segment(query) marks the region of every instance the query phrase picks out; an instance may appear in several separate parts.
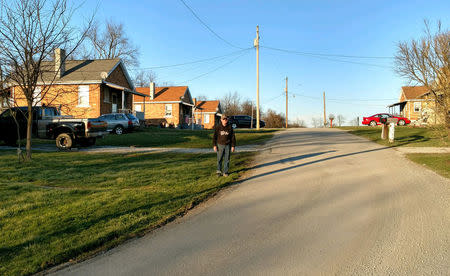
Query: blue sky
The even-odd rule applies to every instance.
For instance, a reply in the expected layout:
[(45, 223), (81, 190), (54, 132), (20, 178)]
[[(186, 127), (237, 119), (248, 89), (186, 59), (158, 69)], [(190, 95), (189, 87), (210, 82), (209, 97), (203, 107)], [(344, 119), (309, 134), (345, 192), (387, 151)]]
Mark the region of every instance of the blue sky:
[[(234, 0), (224, 1), (184, 0), (201, 19), (229, 43), (242, 48), (252, 48), (256, 25), (260, 26), (260, 46), (321, 54), (388, 57), (395, 56), (397, 42), (421, 37), (424, 27), (423, 20), (428, 19), (434, 24), (439, 18), (447, 29), (450, 22), (450, 1), (241, 1)], [(320, 58), (260, 48), (260, 102), (264, 110), (270, 108), (285, 113), (284, 78), (289, 77), (289, 119), (301, 118), (310, 125), (311, 117), (323, 117), (322, 92), (327, 92), (327, 113), (342, 114), (347, 120), (386, 111), (385, 106), (398, 100), (401, 86), (409, 83), (396, 75), (392, 69), (392, 58), (358, 59), (331, 57)], [(98, 3), (97, 19), (101, 22), (110, 19), (123, 23), (130, 38), (140, 49), (140, 68), (146, 68), (183, 63), (232, 53), (240, 50), (220, 40), (205, 28), (179, 0), (131, 1), (102, 0), (85, 2), (82, 12), (93, 10)], [(238, 92), (243, 99), (256, 100), (256, 63), (255, 50), (251, 49), (210, 61), (177, 67), (152, 69), (160, 82), (169, 82), (179, 85), (188, 85), (193, 96), (204, 95), (211, 99), (219, 99), (229, 92)], [(368, 64), (354, 64), (348, 61)]]

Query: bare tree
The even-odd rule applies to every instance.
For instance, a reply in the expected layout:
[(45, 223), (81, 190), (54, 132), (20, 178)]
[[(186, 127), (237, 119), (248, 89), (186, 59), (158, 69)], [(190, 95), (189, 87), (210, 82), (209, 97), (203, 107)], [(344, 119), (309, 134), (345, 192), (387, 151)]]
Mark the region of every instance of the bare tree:
[(195, 97), (197, 101), (207, 101), (208, 100), (207, 96), (203, 95), (198, 95), (200, 96)]
[(323, 124), (323, 120), (320, 118), (316, 117), (312, 117), (311, 120), (312, 126), (315, 128), (321, 127)]
[(94, 52), (87, 55), (94, 58), (103, 59), (108, 59), (121, 58), (126, 65), (131, 66), (139, 66), (138, 56), (139, 58), (139, 50), (137, 46), (133, 45), (127, 35), (126, 35), (123, 23), (117, 23), (110, 20), (106, 22), (105, 30), (101, 31), (97, 21), (90, 30), (87, 36), (87, 40), (92, 48)]
[(342, 125), (345, 121), (345, 117), (343, 115), (339, 114), (336, 118), (338, 126), (342, 126)]
[(138, 72), (137, 72), (134, 78), (134, 85), (137, 87), (148, 87), (150, 84), (150, 82), (156, 82), (156, 74), (152, 71), (148, 71), (142, 70)]
[(411, 83), (425, 86), (430, 92), (431, 97), (435, 103), (435, 111), (442, 120), (447, 130), (447, 135), (450, 135), (450, 30), (442, 28), (440, 20), (437, 24), (435, 32), (431, 30), (429, 22), (425, 20), (425, 27), (424, 36), (418, 40), (414, 39), (408, 42), (399, 42), (398, 49), (395, 58), (396, 66), (395, 70), (401, 76), (409, 80)]
[[(48, 93), (51, 85), (57, 77), (59, 70), (51, 70), (43, 65), (43, 61), (51, 59), (55, 48), (73, 49), (67, 52), (70, 54), (78, 47), (85, 37), (92, 24), (92, 16), (81, 35), (76, 28), (70, 26), (70, 22), (75, 9), (69, 6), (66, 0), (12, 0), (7, 3), (1, 2), (0, 7), (2, 12), (0, 16), (0, 64), (4, 65), (8, 85), (18, 87), (25, 97), (28, 111), (26, 115), (27, 124), (26, 143), (26, 160), (31, 160), (31, 140), (33, 115), (32, 108), (40, 102)], [(35, 92), (38, 82), (44, 82), (39, 93)], [(53, 74), (50, 81), (46, 78), (45, 82), (43, 76)], [(56, 98), (58, 93), (52, 92), (52, 97)]]
[(236, 115), (241, 114), (241, 98), (237, 92), (232, 93), (230, 91), (229, 93), (225, 95), (222, 99), (220, 99), (222, 109), (225, 114), (230, 115)]
[(306, 127), (305, 121), (299, 118), (296, 119), (292, 122), (294, 123), (289, 124), (289, 127), (298, 128), (302, 128)]
[(241, 114), (255, 117), (256, 115), (256, 106), (253, 102), (249, 100), (246, 100), (240, 104), (241, 108)]
[(269, 109), (265, 113), (263, 117), (262, 117), (266, 124), (266, 127), (273, 128), (283, 128), (285, 125), (286, 119), (283, 113), (277, 113), (276, 111)]

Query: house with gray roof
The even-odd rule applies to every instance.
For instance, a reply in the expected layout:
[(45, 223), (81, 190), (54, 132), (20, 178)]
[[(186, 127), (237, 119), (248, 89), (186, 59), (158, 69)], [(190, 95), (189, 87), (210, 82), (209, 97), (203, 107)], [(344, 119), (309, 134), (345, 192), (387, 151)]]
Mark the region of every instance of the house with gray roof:
[[(62, 115), (71, 115), (82, 118), (94, 118), (107, 113), (132, 111), (133, 107), (133, 94), (138, 95), (143, 95), (136, 91), (131, 79), (121, 59), (70, 60), (66, 60), (65, 51), (62, 49), (55, 49), (55, 57), (53, 61), (46, 61), (41, 65), (42, 73), (35, 90), (35, 105), (43, 105), (60, 107)], [(26, 100), (18, 85), (11, 87), (11, 95), (17, 106), (26, 106)]]

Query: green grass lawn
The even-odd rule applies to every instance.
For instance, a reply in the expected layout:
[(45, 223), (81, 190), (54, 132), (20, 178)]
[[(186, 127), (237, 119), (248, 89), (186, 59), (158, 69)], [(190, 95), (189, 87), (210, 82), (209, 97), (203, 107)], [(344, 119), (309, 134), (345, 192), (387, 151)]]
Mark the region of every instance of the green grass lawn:
[[(104, 139), (98, 139), (96, 145), (103, 146), (125, 146), (148, 147), (168, 147), (191, 148), (205, 148), (212, 147), (212, 142), (213, 130), (199, 130), (177, 129), (165, 129), (150, 127), (133, 132), (120, 135), (109, 134)], [(273, 137), (276, 131), (281, 129), (260, 129), (259, 131), (252, 129), (235, 129), (237, 145), (238, 146), (253, 144), (261, 144)], [(54, 140), (40, 139), (33, 139), (32, 145), (51, 144), (55, 144)], [(25, 145), (25, 139), (22, 144), (23, 148)], [(3, 141), (0, 141), (0, 145), (4, 145)]]
[[(97, 145), (110, 146), (126, 146), (149, 147), (169, 147), (192, 148), (205, 148), (212, 147), (212, 142), (213, 130), (162, 129), (158, 128), (145, 128), (141, 130), (123, 135), (109, 135), (104, 138), (97, 141)], [(264, 142), (271, 138), (277, 130), (273, 129), (262, 129), (258, 131), (251, 129), (237, 129), (235, 132), (237, 146), (252, 144), (259, 144)]]
[(248, 165), (253, 157), (252, 153), (233, 154), (231, 162), (231, 175), (227, 177), (216, 177), (215, 172), (216, 155), (211, 154), (150, 153), (146, 154), (86, 154), (70, 152), (44, 153), (33, 153), (33, 161), (25, 164), (19, 164), (13, 151), (0, 151), (0, 258), (0, 275), (28, 275), (73, 259), (81, 259), (90, 254), (113, 246), (129, 238), (143, 233), (183, 213), (191, 206), (235, 181)]
[(441, 175), (445, 177), (450, 178), (450, 154), (429, 154), (416, 153), (412, 154), (407, 154), (406, 156), (411, 160), (435, 171)]
[(398, 127), (395, 128), (395, 142), (391, 144), (386, 140), (381, 140), (381, 127), (340, 127), (340, 129), (347, 130), (351, 133), (360, 136), (367, 138), (382, 145), (391, 146), (398, 146), (421, 147), (445, 147), (450, 146), (450, 141), (448, 136), (444, 136), (437, 131), (429, 128)]

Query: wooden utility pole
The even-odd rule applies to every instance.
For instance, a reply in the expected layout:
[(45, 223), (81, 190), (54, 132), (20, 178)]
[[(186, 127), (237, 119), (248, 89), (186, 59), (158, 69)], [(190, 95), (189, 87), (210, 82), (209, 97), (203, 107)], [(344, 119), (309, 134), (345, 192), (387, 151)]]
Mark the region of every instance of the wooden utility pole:
[(256, 50), (256, 129), (259, 130), (259, 26), (256, 26), (256, 37), (254, 41), (253, 42), (253, 46), (255, 46)]
[(285, 89), (286, 95), (286, 128), (288, 128), (288, 77), (286, 77), (286, 85)]
[(323, 93), (323, 97), (324, 113), (324, 127), (326, 127), (326, 121), (327, 123), (326, 116), (326, 110), (325, 95), (325, 90)]
[(256, 49), (256, 90), (257, 94), (256, 99), (256, 127), (258, 131), (260, 128), (260, 119), (259, 100), (259, 26), (256, 26), (256, 37), (254, 41), (254, 46)]

